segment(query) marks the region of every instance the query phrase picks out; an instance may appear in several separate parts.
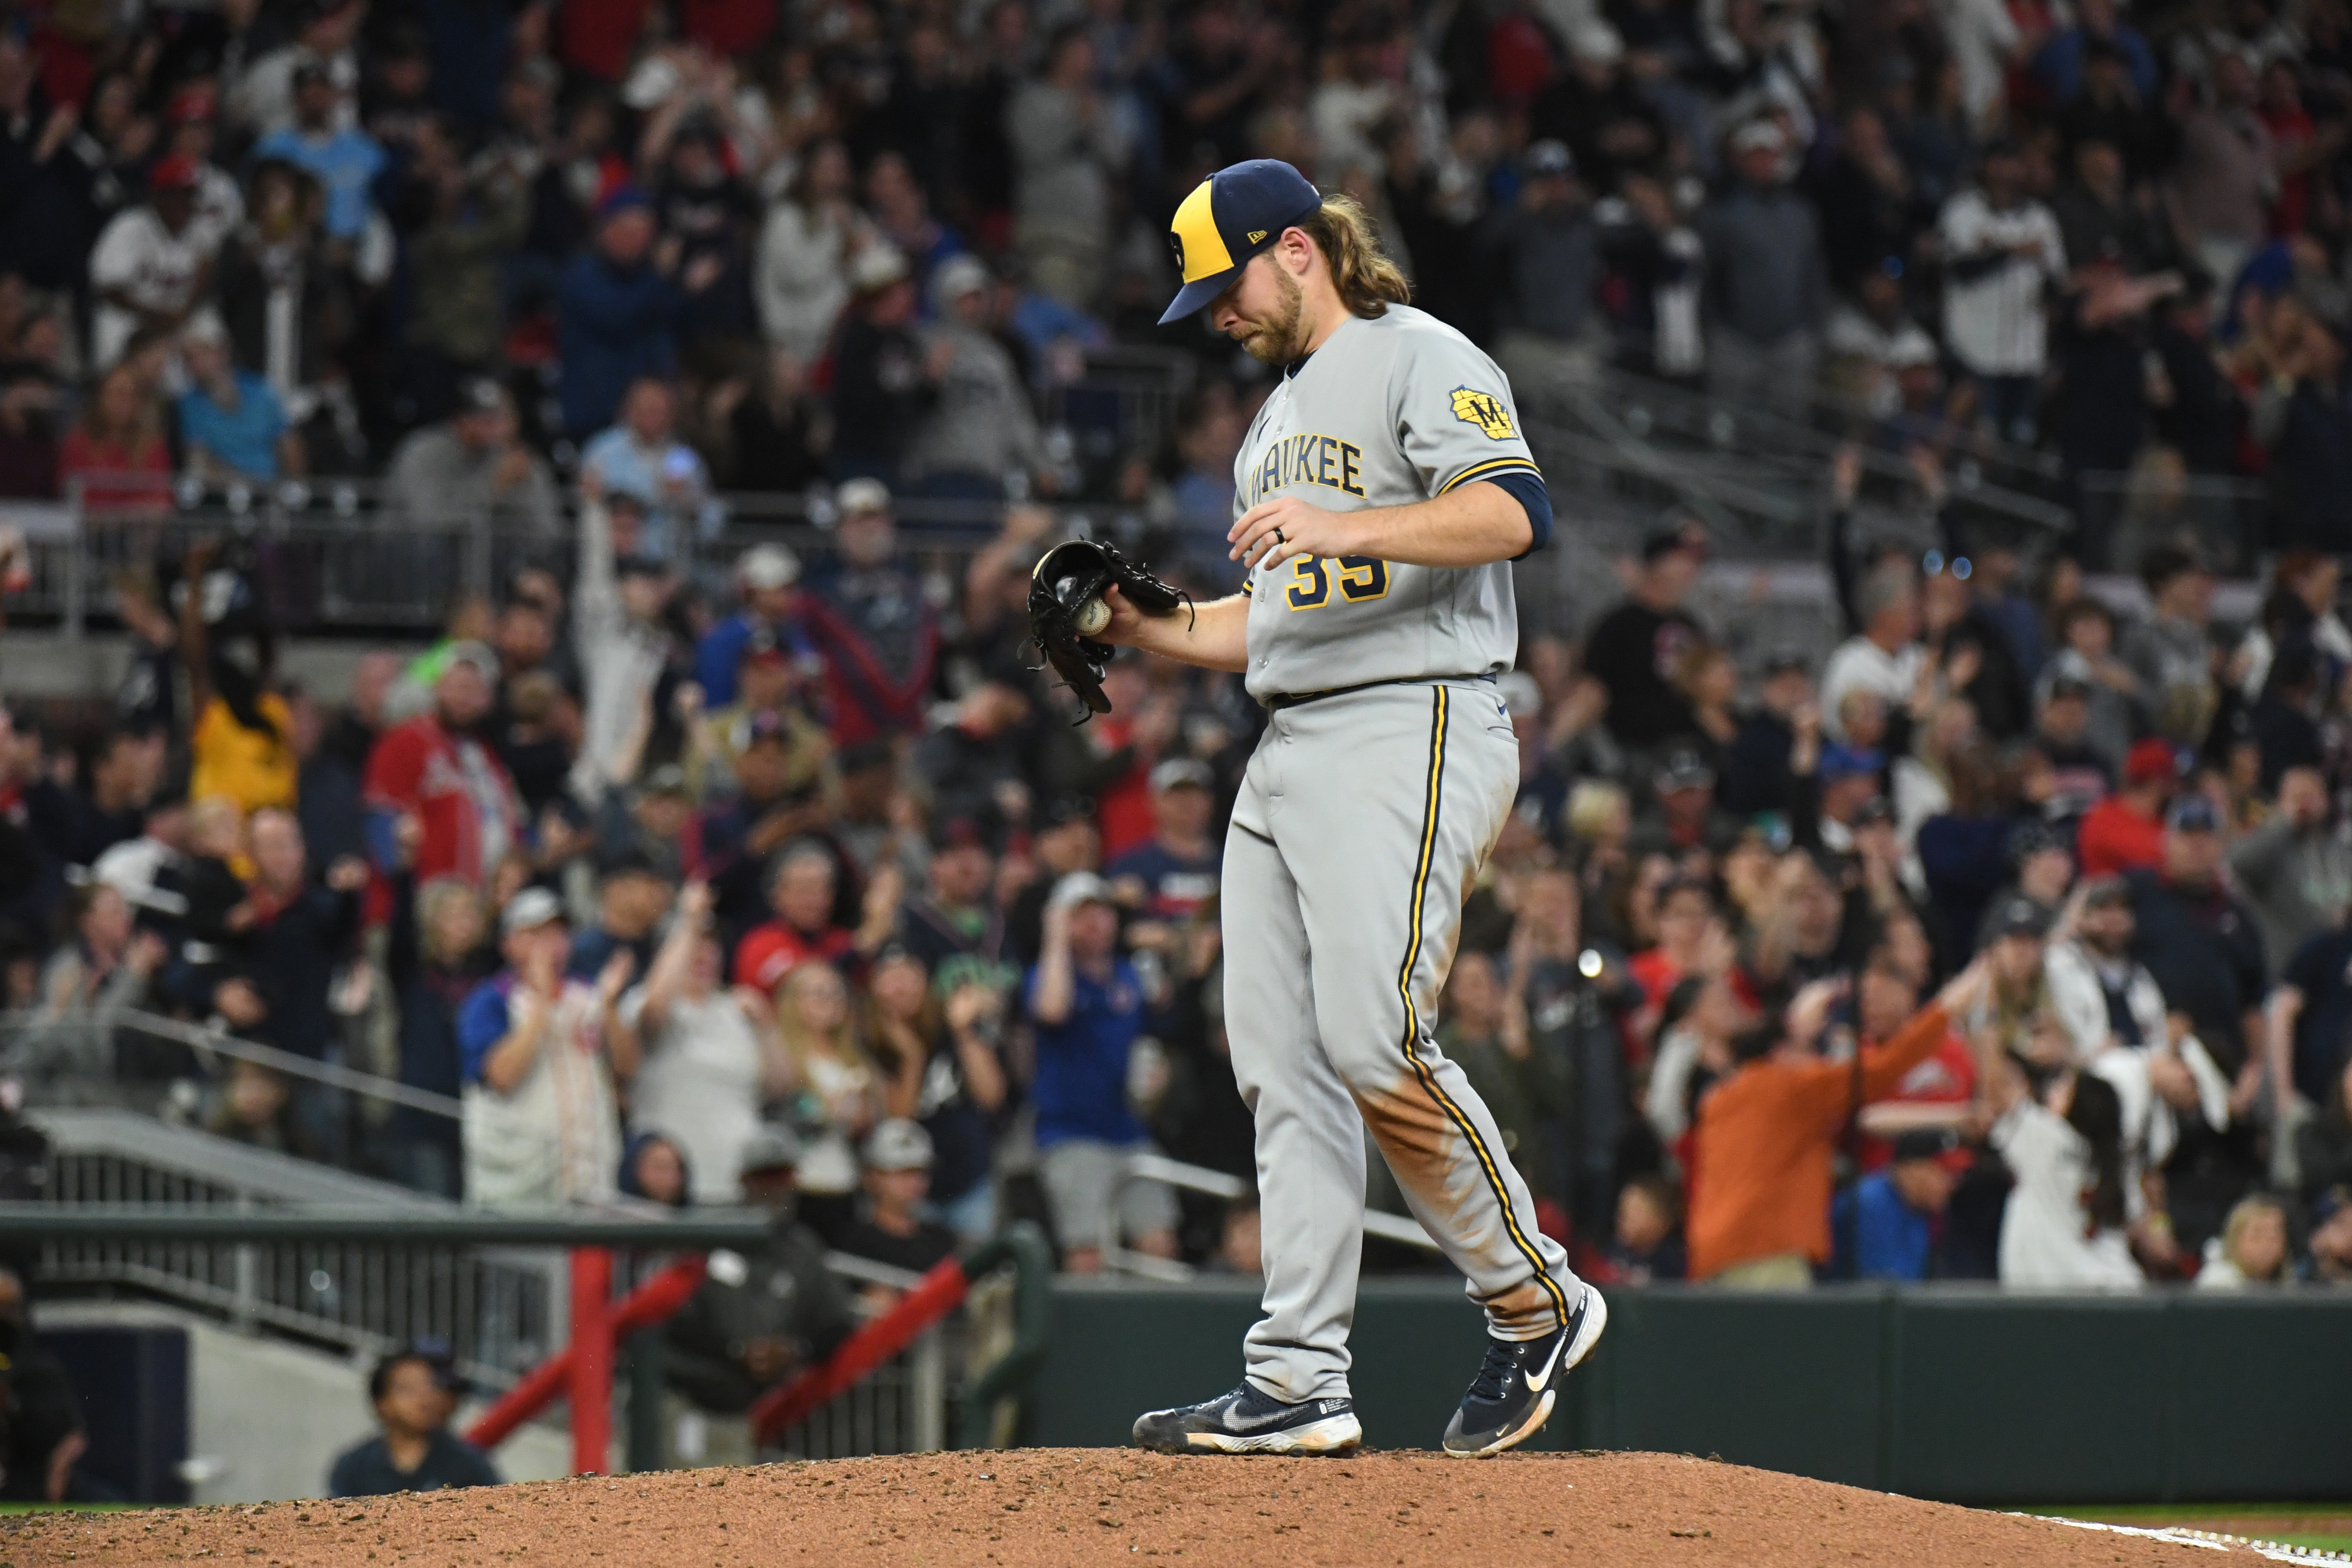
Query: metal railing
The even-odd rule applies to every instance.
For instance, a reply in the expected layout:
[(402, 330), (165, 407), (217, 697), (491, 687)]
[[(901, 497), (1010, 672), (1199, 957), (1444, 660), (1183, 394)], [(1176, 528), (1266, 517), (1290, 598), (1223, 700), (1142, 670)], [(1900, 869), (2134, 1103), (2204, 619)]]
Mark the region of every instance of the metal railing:
[[(1122, 1199), (1128, 1188), (1139, 1182), (1154, 1182), (1231, 1202), (1251, 1191), (1251, 1184), (1241, 1177), (1153, 1154), (1129, 1155), (1114, 1180), (1099, 1247), (1105, 1269), (1171, 1282), (1181, 1282), (1196, 1277), (1193, 1266), (1129, 1249), (1122, 1243), (1120, 1221)], [(1435, 1253), (1443, 1249), (1412, 1217), (1368, 1209), (1362, 1215), (1364, 1235)]]
[(2216, 570), (2228, 576), (2248, 576), (2257, 570), (2272, 515), (2271, 495), (2262, 480), (2222, 476), (2195, 475), (2153, 466), (2128, 470), (2086, 472), (2078, 480), (2085, 513), (2096, 511), (2111, 521), (2110, 563), (2116, 570), (2132, 571), (2149, 545), (2192, 538)]
[[(41, 1269), (45, 1282), (84, 1289), (125, 1289), (193, 1307), (246, 1331), (263, 1331), (356, 1354), (374, 1354), (419, 1337), (437, 1337), (452, 1344), (465, 1374), (488, 1387), (502, 1387), (565, 1336), (566, 1307), (560, 1259), (540, 1251), (418, 1243), (467, 1211), (444, 1199), (123, 1110), (59, 1108), (27, 1113), (52, 1143), (47, 1201), (83, 1211), (95, 1205), (133, 1215), (164, 1206), (176, 1219), (171, 1240), (125, 1240), (94, 1226), (45, 1239)], [(323, 1206), (355, 1216), (352, 1226), (319, 1237), (259, 1243), (207, 1238), (200, 1222), (227, 1215), (242, 1227), (298, 1208)]]

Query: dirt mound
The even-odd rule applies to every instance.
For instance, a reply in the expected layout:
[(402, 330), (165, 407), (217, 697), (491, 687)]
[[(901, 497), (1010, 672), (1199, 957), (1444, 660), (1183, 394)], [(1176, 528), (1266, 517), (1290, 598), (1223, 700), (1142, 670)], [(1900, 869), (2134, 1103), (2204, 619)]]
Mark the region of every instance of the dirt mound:
[(1573, 1563), (1620, 1565), (1901, 1565), (1906, 1568), (2218, 1568), (2259, 1558), (1903, 1499), (1709, 1461), (1654, 1455), (1524, 1455), (1468, 1463), (1422, 1453), (1374, 1452), (1342, 1460), (1157, 1457), (1113, 1449), (946, 1454), (565, 1481), (389, 1499), (9, 1520), (0, 1524), (0, 1559), (19, 1568), (72, 1562), (122, 1565), (211, 1561), (289, 1568), (352, 1564), (603, 1564), (604, 1568), (737, 1568), (748, 1564), (1078, 1564), (1180, 1557), (1206, 1564), (1323, 1563), (1349, 1565)]

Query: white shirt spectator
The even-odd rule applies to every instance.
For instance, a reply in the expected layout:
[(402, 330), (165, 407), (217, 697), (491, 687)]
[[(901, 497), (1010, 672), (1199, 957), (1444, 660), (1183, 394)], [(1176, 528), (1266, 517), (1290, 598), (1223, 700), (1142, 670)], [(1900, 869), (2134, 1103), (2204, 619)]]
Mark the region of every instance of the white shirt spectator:
[(1821, 706), (1823, 731), (1832, 741), (1845, 741), (1839, 706), (1850, 690), (1862, 689), (1877, 693), (1892, 711), (1909, 702), (1927, 656), (1923, 646), (1914, 642), (1891, 654), (1867, 637), (1858, 636), (1849, 638), (1833, 651), (1822, 670)]
[(852, 237), (840, 223), (828, 216), (814, 216), (796, 202), (780, 200), (771, 208), (759, 246), (754, 278), (756, 302), (767, 341), (789, 349), (804, 363), (813, 363), (825, 349), (835, 322), (850, 297), (846, 261)]
[(293, 78), (298, 67), (314, 60), (322, 65), (339, 97), (331, 117), (330, 130), (350, 130), (358, 124), (357, 105), (361, 74), (354, 50), (347, 47), (321, 58), (299, 44), (289, 44), (269, 52), (255, 62), (236, 83), (228, 103), (234, 116), (250, 129), (257, 139), (296, 124)]
[(1959, 68), (1962, 102), (1971, 126), (1984, 128), (2003, 101), (2010, 58), (2021, 39), (2017, 26), (2002, 0), (1937, 0), (1935, 9)]
[(565, 982), (544, 1029), (541, 1048), (525, 1076), (507, 1093), (478, 1080), (464, 1087), (462, 1128), (467, 1201), (488, 1208), (525, 1208), (609, 1198), (614, 1193), (620, 1151), (617, 1098), (603, 1040), (601, 1010), (593, 988), (576, 980)]
[[(635, 1134), (659, 1133), (676, 1143), (687, 1160), (692, 1201), (701, 1205), (740, 1202), (740, 1167), (742, 1152), (759, 1131), (764, 1059), (759, 1037), (738, 999), (722, 988), (698, 999), (681, 994), (671, 1001), (660, 1028), (645, 1039), (645, 1057), (631, 1087), (631, 1131)], [(636, 1029), (645, 1006), (646, 988), (639, 985), (623, 999), (619, 1010), (624, 1024)]]
[(2044, 205), (2028, 200), (2007, 211), (1995, 211), (1981, 191), (1970, 189), (1955, 195), (1945, 205), (1938, 226), (1945, 255), (1958, 258), (2028, 244), (2039, 247), (2032, 254), (2010, 256), (1981, 274), (1967, 279), (1947, 274), (1944, 297), (1945, 339), (1955, 356), (1971, 371), (1983, 375), (2039, 375), (2047, 364), (2043, 286), (2065, 276), (2063, 243), (2055, 217)]
[[(199, 217), (174, 236), (150, 205), (142, 205), (122, 210), (107, 225), (90, 256), (89, 275), (93, 293), (120, 290), (142, 310), (160, 312), (184, 312), (193, 302), (196, 285), (219, 237)], [(94, 307), (92, 322), (92, 368), (103, 372), (118, 362), (141, 321), (137, 314), (100, 301)]]
[(2063, 1119), (2031, 1098), (2016, 1105), (1990, 1129), (1990, 1140), (2016, 1180), (2006, 1201), (1998, 1247), (1998, 1274), (2004, 1288), (2037, 1289), (2137, 1289), (2143, 1281), (2122, 1231), (2104, 1228), (2090, 1235), (2082, 1196), (2094, 1178), (2088, 1143)]

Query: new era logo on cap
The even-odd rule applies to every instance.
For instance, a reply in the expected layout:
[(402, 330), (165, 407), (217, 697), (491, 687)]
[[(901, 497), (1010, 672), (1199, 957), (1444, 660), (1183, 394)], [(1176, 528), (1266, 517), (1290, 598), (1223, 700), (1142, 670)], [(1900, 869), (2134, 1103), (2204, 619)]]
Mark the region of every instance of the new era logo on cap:
[(1200, 184), (1181, 204), (1171, 222), (1171, 246), (1184, 285), (1160, 320), (1163, 325), (1199, 310), (1229, 286), (1243, 266), (1277, 239), (1284, 230), (1307, 218), (1320, 207), (1321, 198), (1315, 186), (1288, 163), (1273, 159), (1255, 159), (1228, 166)]

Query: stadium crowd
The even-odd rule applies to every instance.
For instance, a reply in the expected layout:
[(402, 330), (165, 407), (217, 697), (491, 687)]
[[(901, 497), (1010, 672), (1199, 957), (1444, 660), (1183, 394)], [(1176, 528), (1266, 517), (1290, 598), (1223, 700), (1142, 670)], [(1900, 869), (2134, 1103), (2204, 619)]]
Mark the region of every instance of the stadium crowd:
[[(1255, 1210), (1118, 1176), (1139, 1149), (1249, 1178), (1251, 1124), (1223, 1056), (1216, 895), (1223, 819), (1261, 717), (1232, 679), (1129, 658), (1110, 671), (1111, 715), (1081, 728), (1021, 656), (1025, 572), (1070, 499), (1202, 594), (1230, 586), (1231, 463), (1265, 379), (1196, 321), (1165, 328), (1167, 213), (1212, 168), (1279, 155), (1372, 210), (1425, 306), (1491, 347), (1527, 398), (1610, 363), (1765, 407), (1815, 391), (1854, 440), (1825, 479), (1841, 641), (1827, 659), (1760, 650), (1688, 607), (1706, 534), (1669, 518), (1623, 566), (1627, 597), (1574, 626), (1534, 624), (1501, 689), (1523, 742), (1521, 805), (1470, 900), (1439, 1031), (1495, 1110), (1553, 1228), (1595, 1278), (1789, 1284), (1853, 1275), (2119, 1287), (2352, 1279), (2351, 653), (2334, 555), (2352, 546), (2345, 210), (2352, 26), (2341, 0), (2227, 0), (2124, 14), (2112, 0), (1606, 0), (1416, 6), (587, 0), (567, 4), (236, 0), (218, 8), (20, 6), (0, 26), (0, 496), (79, 495), (95, 516), (162, 519), (178, 482), (380, 475), (387, 505), (425, 521), (489, 515), (530, 549), (420, 657), (365, 654), (348, 689), (306, 690), (277, 671), (268, 601), (240, 545), (173, 546), (113, 585), (140, 656), (110, 718), (0, 728), (0, 907), (17, 1058), (43, 1092), (125, 1099), (224, 1134), (494, 1206), (604, 1198), (787, 1204), (826, 1243), (911, 1268), (1021, 1213), (1047, 1221), (1069, 1268), (1099, 1268), (1103, 1244), (1252, 1271)], [(1955, 463), (2025, 446), (2055, 453), (2076, 492), (2064, 554), (2030, 563), (2013, 540), (1953, 537), (1928, 557), (1853, 535), (1863, 447), (1908, 458), (1933, 501)], [(2145, 610), (2093, 595), (2116, 520), (2088, 476), (2136, 468), (2263, 481), (2272, 577), (2250, 624), (2216, 621), (2211, 570), (2186, 545), (2142, 552)], [(1193, 354), (1201, 380), (1164, 447), (1090, 458), (1038, 411), (1114, 343)], [(170, 1016), (439, 1095), (387, 1112), (252, 1057), (206, 1065), (178, 1035), (88, 1023), (121, 1008)], [(701, 1401), (736, 1410), (786, 1362), (741, 1282), (709, 1322)], [(761, 544), (713, 570), (732, 492), (824, 494), (823, 552)], [(1002, 531), (950, 571), (902, 547), (893, 512), (910, 497), (987, 506)], [(1920, 1007), (1974, 963), (1959, 1016)]]

